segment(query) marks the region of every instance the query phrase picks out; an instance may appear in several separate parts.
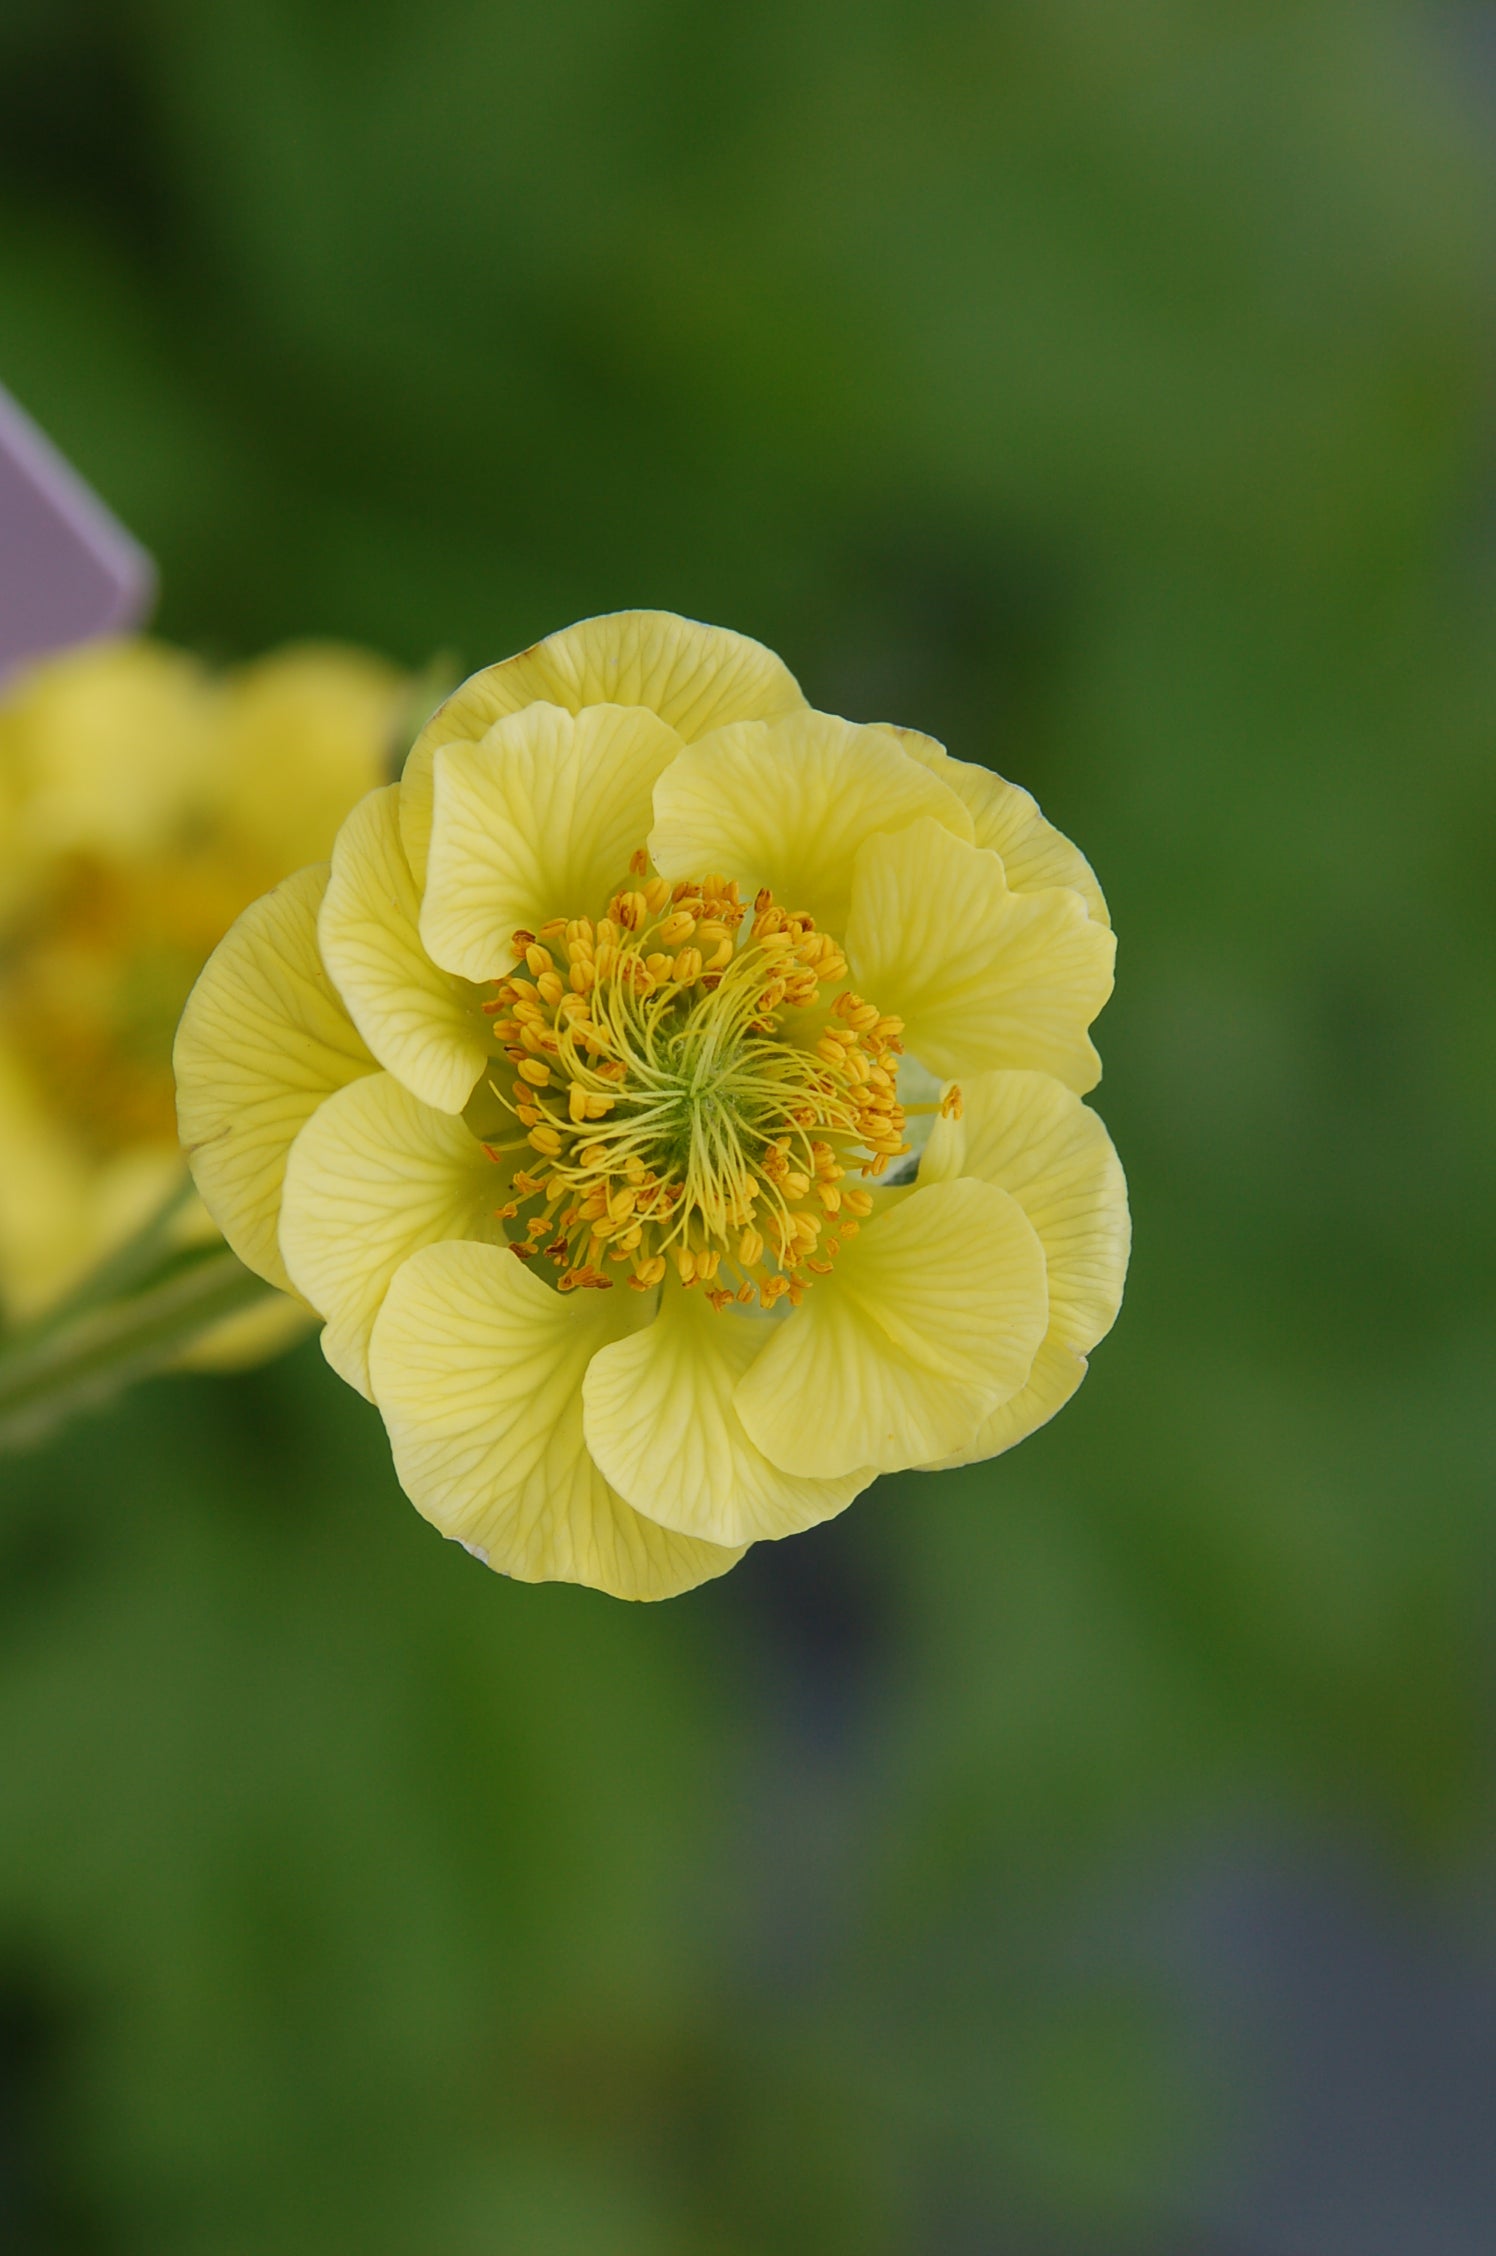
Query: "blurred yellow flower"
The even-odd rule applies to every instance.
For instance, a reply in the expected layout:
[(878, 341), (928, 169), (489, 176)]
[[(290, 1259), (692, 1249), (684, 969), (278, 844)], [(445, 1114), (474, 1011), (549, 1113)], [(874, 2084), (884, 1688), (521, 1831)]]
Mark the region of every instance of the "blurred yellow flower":
[[(0, 697), (0, 1297), (10, 1320), (37, 1315), (145, 1221), (168, 1194), (182, 1167), (173, 1114), (171, 1043), (182, 1005), (203, 962), (241, 909), (288, 870), (327, 852), (346, 810), (389, 771), (408, 689), (392, 669), (355, 651), (301, 647), (215, 677), (184, 654), (148, 641), (93, 644), (32, 668)], [(282, 1335), (295, 1305), (276, 1301), (213, 1334), (213, 1345), (237, 1357)], [(200, 1207), (180, 1218), (185, 1236), (212, 1229)]]
[(838, 1512), (881, 1471), (969, 1461), (1020, 1440), (1069, 1397), (1120, 1302), (1128, 1239), (1125, 1184), (1105, 1130), (1080, 1099), (1100, 1073), (1086, 1030), (1111, 988), (1113, 940), (1093, 873), (1022, 791), (912, 732), (851, 724), (809, 708), (781, 661), (752, 641), (664, 614), (632, 613), (584, 622), (469, 680), (426, 725), (397, 784), (370, 793), (345, 821), (327, 867), (306, 869), (244, 913), (193, 990), (176, 1045), (181, 1130), (203, 1198), (242, 1259), (322, 1312), (327, 1360), (380, 1406), (405, 1490), (428, 1518), (498, 1569), (527, 1580), (572, 1579), (630, 1598), (661, 1598), (725, 1571), (751, 1542), (800, 1531)]

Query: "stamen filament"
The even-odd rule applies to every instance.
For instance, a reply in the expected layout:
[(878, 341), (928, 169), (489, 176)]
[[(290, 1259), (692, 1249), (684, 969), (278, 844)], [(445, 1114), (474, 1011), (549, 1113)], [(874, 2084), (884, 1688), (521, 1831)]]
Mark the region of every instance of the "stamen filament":
[[(877, 1174), (902, 1149), (903, 1115), (894, 1093), (902, 1025), (845, 988), (846, 958), (807, 914), (782, 910), (766, 889), (755, 900), (751, 924), (734, 884), (714, 875), (674, 885), (651, 877), (641, 849), (605, 918), (560, 920), (513, 936), (518, 963), (485, 1009), (520, 1040), (505, 1049), (516, 1078), (489, 1085), (527, 1134), (492, 1151), (534, 1150), (548, 1164), (545, 1174), (515, 1173), (515, 1198), (539, 1202), (512, 1250), (555, 1263), (560, 1290), (611, 1286), (600, 1260), (627, 1265), (630, 1285), (648, 1291), (672, 1264), (683, 1285), (709, 1284), (713, 1308), (756, 1298), (766, 1308), (830, 1271), (841, 1240), (822, 1237), (833, 1216), (847, 1238), (872, 1201), (840, 1185), (851, 1167)], [(724, 1267), (738, 1282), (716, 1284)], [(822, 985), (838, 991), (822, 1005)]]

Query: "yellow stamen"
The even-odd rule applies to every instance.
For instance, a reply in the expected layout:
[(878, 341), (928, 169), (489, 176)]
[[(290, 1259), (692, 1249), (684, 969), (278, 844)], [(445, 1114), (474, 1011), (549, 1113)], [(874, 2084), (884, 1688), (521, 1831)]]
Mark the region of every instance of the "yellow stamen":
[[(631, 1289), (653, 1290), (672, 1262), (682, 1285), (706, 1287), (711, 1306), (797, 1303), (872, 1207), (870, 1195), (844, 1187), (849, 1171), (875, 1175), (902, 1146), (904, 1120), (895, 1095), (900, 1025), (846, 988), (842, 953), (807, 914), (781, 907), (766, 888), (747, 912), (734, 882), (714, 874), (674, 883), (648, 875), (642, 850), (601, 920), (551, 918), (539, 934), (516, 933), (517, 970), (499, 984), (489, 1012), (519, 1039), (503, 1044), (515, 1077), (505, 1099), (548, 1170), (514, 1175), (514, 1203), (534, 1202), (518, 1252), (554, 1263), (561, 1291), (607, 1288), (601, 1262), (623, 1265)], [(834, 1216), (840, 1235), (823, 1234)]]

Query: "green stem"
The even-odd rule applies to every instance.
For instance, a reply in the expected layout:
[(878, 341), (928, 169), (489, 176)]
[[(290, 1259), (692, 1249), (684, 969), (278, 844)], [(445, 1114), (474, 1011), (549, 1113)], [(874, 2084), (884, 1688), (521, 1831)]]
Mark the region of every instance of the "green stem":
[(0, 1360), (9, 1354), (14, 1346), (28, 1347), (71, 1323), (84, 1311), (120, 1300), (161, 1270), (172, 1253), (171, 1227), (192, 1196), (193, 1184), (184, 1167), (181, 1178), (137, 1232), (92, 1270), (70, 1291), (12, 1338), (0, 1338)]
[(268, 1288), (223, 1247), (212, 1247), (179, 1260), (163, 1275), (128, 1298), (100, 1306), (91, 1289), (63, 1322), (51, 1315), (0, 1349), (0, 1451), (30, 1446), (70, 1414), (98, 1405), (129, 1384), (161, 1370), (211, 1326), (266, 1299)]

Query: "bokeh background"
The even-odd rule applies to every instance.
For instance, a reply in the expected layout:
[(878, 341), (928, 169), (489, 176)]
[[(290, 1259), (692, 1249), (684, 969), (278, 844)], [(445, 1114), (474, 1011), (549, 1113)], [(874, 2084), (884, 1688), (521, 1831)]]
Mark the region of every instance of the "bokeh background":
[(21, 2256), (509, 2256), (1484, 2256), (1496, 2240), (1496, 1877), (1491, 1818), (1496, 746), (1495, 13), (1453, 0), (811, 0), (733, 9), (669, 0), (6, 0), (0, 15), (0, 375), (160, 559), (162, 633), (218, 657), (313, 633), (464, 671), (592, 610), (657, 604), (737, 626), (778, 647), (820, 705), (917, 726), (1028, 784), (1098, 866), (1123, 946), (1098, 1099), (1131, 1173), (1138, 1245), (1124, 1316), (1072, 1407), (1015, 1455), (944, 1479), (886, 1481), (846, 1517), (661, 1610), (489, 1578), (400, 1500), (376, 1417), (305, 1349), (259, 1374), (159, 1383), (4, 1470), (0, 1527), (0, 2246)]

